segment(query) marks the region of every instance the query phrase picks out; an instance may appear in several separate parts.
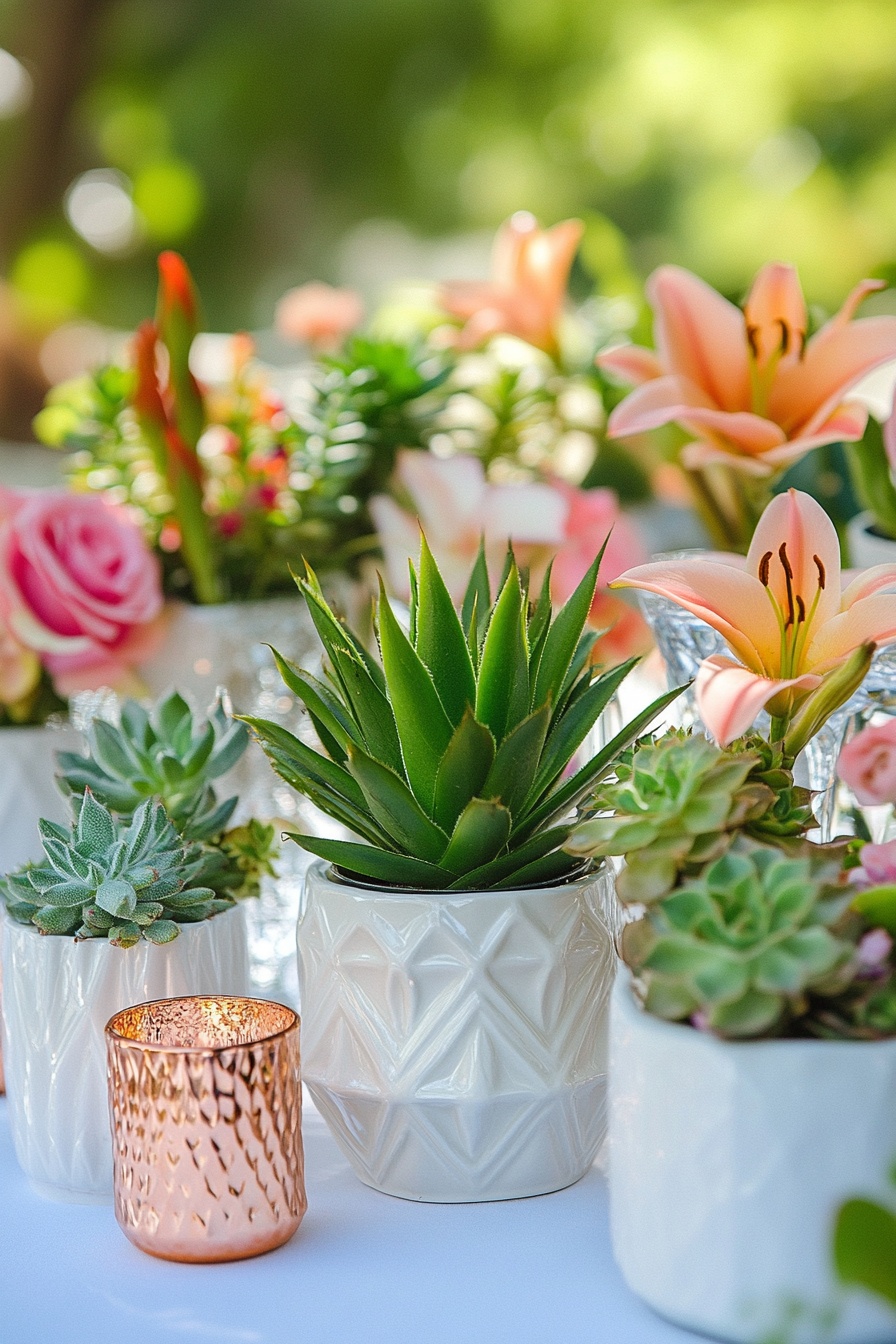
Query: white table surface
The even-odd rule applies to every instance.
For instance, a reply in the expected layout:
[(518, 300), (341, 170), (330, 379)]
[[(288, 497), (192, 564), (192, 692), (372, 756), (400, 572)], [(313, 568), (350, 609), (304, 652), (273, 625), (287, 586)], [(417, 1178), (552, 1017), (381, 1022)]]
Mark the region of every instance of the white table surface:
[(134, 1249), (117, 1227), (111, 1207), (53, 1203), (35, 1195), (14, 1159), (4, 1100), (0, 1102), (0, 1341), (5, 1344), (202, 1344), (506, 1344), (684, 1344), (697, 1338), (657, 1318), (627, 1290), (611, 1258), (606, 1185), (597, 1168), (568, 1191), (527, 1200), (453, 1206), (417, 1204), (378, 1194), (356, 1180), (316, 1112), (306, 1109), (304, 1131), (309, 1208), (298, 1234), (283, 1248), (253, 1260), (210, 1266), (179, 1265), (156, 1260)]

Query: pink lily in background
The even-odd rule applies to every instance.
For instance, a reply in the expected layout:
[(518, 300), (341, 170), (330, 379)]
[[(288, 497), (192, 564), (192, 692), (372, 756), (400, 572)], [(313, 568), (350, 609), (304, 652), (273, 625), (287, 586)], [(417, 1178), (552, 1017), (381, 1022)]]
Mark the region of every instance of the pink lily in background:
[(807, 340), (808, 312), (794, 267), (776, 262), (762, 267), (741, 310), (692, 273), (675, 266), (662, 266), (648, 279), (647, 292), (655, 314), (656, 352), (634, 346), (620, 346), (598, 355), (599, 367), (638, 387), (612, 411), (607, 429), (612, 437), (632, 436), (675, 421), (694, 437), (682, 452), (682, 464), (693, 470), (720, 463), (755, 476), (773, 476), (812, 448), (832, 442), (859, 440), (865, 428), (868, 410), (847, 396), (861, 378), (878, 365), (896, 358), (896, 316), (881, 316), (852, 320), (859, 305), (870, 292), (885, 287), (884, 281), (863, 280), (852, 292), (839, 312)]
[(530, 213), (522, 211), (516, 213), (500, 227), (494, 241), (491, 280), (479, 282), (451, 282), (442, 288), (442, 301), (447, 312), (465, 323), (459, 338), (461, 348), (472, 349), (498, 333), (514, 335), (551, 355), (557, 354), (558, 333), (571, 267), (584, 231), (583, 222), (572, 218), (544, 231)]
[(339, 349), (345, 339), (362, 324), (365, 313), (363, 299), (355, 290), (334, 287), (322, 282), (309, 282), (285, 292), (277, 304), (275, 314), (275, 326), (278, 333), (288, 341), (306, 344), (316, 351), (333, 352)]
[(880, 565), (860, 573), (842, 588), (839, 543), (836, 530), (822, 507), (809, 495), (792, 489), (772, 500), (762, 515), (746, 558), (722, 555), (646, 564), (626, 571), (612, 587), (633, 587), (659, 594), (698, 616), (721, 634), (735, 656), (715, 655), (702, 662), (695, 685), (698, 709), (707, 728), (723, 746), (745, 732), (764, 708), (772, 715), (774, 734), (783, 736), (799, 713), (806, 724), (813, 717), (810, 703), (826, 711), (813, 730), (860, 684), (875, 646), (896, 640), (896, 594), (881, 591), (896, 584), (896, 565)]
[(460, 603), (482, 539), (493, 583), (500, 577), (508, 541), (513, 543), (518, 560), (530, 570), (532, 588), (537, 589), (552, 558), (552, 597), (559, 606), (571, 595), (609, 534), (590, 616), (591, 625), (604, 631), (596, 656), (607, 665), (646, 651), (652, 642), (644, 620), (634, 608), (607, 591), (606, 585), (645, 553), (644, 545), (630, 521), (620, 512), (616, 495), (608, 489), (581, 490), (559, 481), (490, 483), (478, 458), (462, 455), (444, 459), (418, 450), (402, 450), (397, 457), (394, 485), (411, 505), (411, 512), (387, 494), (372, 497), (370, 508), (382, 546), (390, 591), (406, 602), (409, 597), (408, 560), (417, 558), (422, 528), (454, 600)]

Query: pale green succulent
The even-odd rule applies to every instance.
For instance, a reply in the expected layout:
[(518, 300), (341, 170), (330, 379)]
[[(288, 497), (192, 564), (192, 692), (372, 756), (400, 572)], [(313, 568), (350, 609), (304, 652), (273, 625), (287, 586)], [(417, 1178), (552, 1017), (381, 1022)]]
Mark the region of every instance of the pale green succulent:
[(484, 557), (480, 552), (459, 616), (425, 540), (418, 573), (413, 567), (409, 634), (403, 632), (384, 592), (379, 600), (377, 627), (382, 667), (330, 611), (312, 574), (299, 584), (329, 659), (326, 683), (278, 658), (281, 675), (308, 710), (327, 755), (310, 748), (278, 724), (247, 718), (278, 774), (365, 843), (295, 835), (296, 842), (356, 877), (401, 887), (477, 890), (561, 881), (582, 867), (582, 860), (562, 851), (574, 821), (574, 809), (677, 692), (660, 697), (578, 771), (569, 772), (570, 763), (632, 664), (600, 674), (590, 661), (596, 635), (583, 633), (594, 594), (599, 556), (562, 610), (552, 617), (548, 572), (538, 602), (529, 604), (526, 584), (511, 554), (494, 604)]
[(650, 903), (664, 896), (685, 873), (691, 873), (724, 853), (739, 830), (767, 813), (776, 804), (773, 788), (753, 775), (763, 762), (758, 751), (724, 751), (702, 736), (672, 731), (657, 740), (640, 744), (618, 763), (614, 779), (599, 786), (592, 799), (593, 810), (603, 814), (579, 824), (566, 844), (570, 853), (595, 857), (624, 856), (627, 864), (617, 876), (617, 893), (624, 902)]
[(154, 943), (169, 943), (179, 934), (178, 924), (201, 921), (232, 906), (233, 901), (196, 882), (203, 861), (195, 846), (187, 848), (160, 803), (150, 798), (141, 804), (127, 823), (95, 799), (88, 789), (79, 802), (72, 829), (43, 820), (39, 823), (45, 859), (8, 876), (1, 889), (9, 916), (20, 922), (34, 925), (44, 934), (68, 934), (80, 939), (103, 937), (119, 947), (131, 947), (142, 938)]
[(62, 790), (78, 797), (87, 789), (118, 816), (130, 817), (146, 798), (158, 798), (181, 835), (188, 841), (210, 840), (222, 833), (238, 802), (235, 796), (219, 803), (212, 783), (235, 765), (248, 745), (247, 729), (228, 715), (219, 696), (208, 714), (194, 714), (185, 700), (174, 691), (149, 712), (133, 700), (122, 706), (119, 726), (96, 719), (87, 731), (89, 754), (85, 756), (72, 752), (58, 752), (59, 783)]
[(806, 845), (804, 857), (790, 857), (777, 848), (741, 842), (649, 908), (642, 918), (624, 927), (621, 951), (642, 989), (647, 1010), (669, 1020), (697, 1019), (700, 1025), (723, 1036), (739, 1038), (773, 1034), (807, 1011), (810, 995), (837, 996), (852, 981), (856, 970), (856, 945), (842, 921), (854, 893), (841, 882), (842, 849)]

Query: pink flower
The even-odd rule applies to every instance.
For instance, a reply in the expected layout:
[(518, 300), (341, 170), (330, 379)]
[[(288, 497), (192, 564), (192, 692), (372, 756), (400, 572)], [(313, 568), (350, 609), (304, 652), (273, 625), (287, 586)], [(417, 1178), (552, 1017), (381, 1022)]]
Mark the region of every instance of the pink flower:
[(139, 529), (119, 510), (95, 496), (79, 496), (60, 490), (0, 493), (0, 594), (9, 631), (26, 648), (39, 654), (61, 696), (103, 685), (117, 686), (128, 677), (132, 667), (148, 655), (158, 634), (162, 602), (159, 568)]
[[(863, 805), (876, 805), (896, 802), (896, 719), (889, 719), (884, 724), (866, 726), (845, 745), (841, 752), (837, 767), (839, 776), (853, 792), (858, 802)], [(861, 853), (868, 849), (867, 844)]]
[(861, 438), (868, 414), (864, 407), (847, 397), (853, 387), (869, 370), (896, 357), (896, 317), (880, 316), (852, 321), (861, 300), (885, 282), (866, 280), (856, 287), (835, 317), (807, 340), (807, 310), (795, 269), (781, 263), (769, 263), (758, 274), (742, 311), (690, 272), (675, 266), (661, 266), (648, 281), (648, 294), (655, 313), (656, 352), (629, 345), (607, 351), (597, 358), (601, 368), (639, 386), (611, 413), (608, 430), (615, 437), (633, 435), (676, 421), (693, 437), (681, 453), (684, 465), (695, 470), (719, 462), (757, 476), (775, 474), (816, 445)]
[(615, 586), (633, 586), (665, 596), (708, 623), (722, 635), (739, 661), (718, 654), (703, 661), (696, 680), (697, 704), (705, 725), (723, 746), (746, 731), (764, 707), (775, 717), (789, 720), (806, 699), (862, 647), (896, 641), (896, 594), (880, 591), (896, 583), (896, 565), (877, 566), (859, 574), (841, 589), (840, 549), (836, 530), (822, 507), (808, 495), (792, 489), (774, 498), (760, 517), (747, 557), (712, 555), (707, 558), (654, 562), (625, 572)]
[(278, 302), (275, 312), (275, 326), (280, 335), (287, 340), (308, 345), (317, 350), (330, 351), (337, 350), (343, 340), (360, 325), (364, 317), (364, 306), (360, 295), (355, 290), (336, 288), (322, 282), (310, 282), (286, 292)]
[(398, 454), (394, 484), (412, 505), (413, 513), (400, 506), (391, 496), (374, 496), (370, 506), (383, 549), (389, 586), (401, 598), (408, 601), (408, 561), (417, 557), (422, 527), (454, 600), (461, 601), (482, 537), (493, 582), (500, 576), (508, 540), (513, 543), (519, 562), (529, 567), (533, 591), (540, 585), (548, 562), (553, 558), (552, 597), (558, 605), (570, 596), (610, 533), (591, 614), (592, 625), (608, 631), (600, 643), (601, 662), (616, 662), (649, 647), (649, 635), (639, 614), (603, 586), (645, 553), (643, 546), (630, 522), (620, 513), (614, 492), (602, 489), (583, 491), (558, 481), (498, 484), (488, 483), (482, 463), (470, 455), (443, 459), (422, 451), (405, 450)]
[[(871, 930), (862, 937), (857, 946), (857, 954), (859, 965), (866, 971), (882, 970), (888, 961), (893, 949), (893, 940), (887, 931), (881, 927)], [(886, 880), (891, 883), (896, 877), (896, 866), (891, 866), (890, 875)]]
[(471, 349), (499, 332), (511, 334), (551, 354), (556, 353), (559, 322), (562, 314), (571, 267), (585, 227), (580, 220), (567, 220), (547, 230), (540, 229), (534, 217), (527, 212), (517, 212), (499, 228), (494, 242), (491, 280), (482, 282), (454, 282), (444, 286), (442, 300), (447, 311), (465, 322), (460, 341), (462, 348)]

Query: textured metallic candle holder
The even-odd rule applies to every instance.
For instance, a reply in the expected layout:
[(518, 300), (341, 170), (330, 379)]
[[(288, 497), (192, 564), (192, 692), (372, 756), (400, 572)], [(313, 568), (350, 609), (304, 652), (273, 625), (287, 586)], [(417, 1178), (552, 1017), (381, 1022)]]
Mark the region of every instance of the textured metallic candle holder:
[(301, 1091), (298, 1016), (289, 1008), (272, 1002), (228, 996), (200, 996), (160, 1000), (122, 1010), (106, 1026), (110, 1107), (112, 1120), (116, 1220), (137, 1247), (160, 1258), (189, 1262), (216, 1262), (252, 1257), (280, 1246), (296, 1232), (306, 1209), (301, 1130)]

